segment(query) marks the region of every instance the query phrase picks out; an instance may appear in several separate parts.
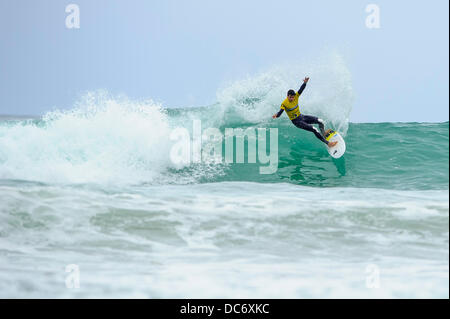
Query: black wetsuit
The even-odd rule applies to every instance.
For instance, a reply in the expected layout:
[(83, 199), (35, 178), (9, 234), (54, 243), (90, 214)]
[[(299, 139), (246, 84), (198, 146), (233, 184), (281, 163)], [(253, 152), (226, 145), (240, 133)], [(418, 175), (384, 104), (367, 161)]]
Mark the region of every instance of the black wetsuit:
[[(307, 115), (302, 115), (301, 113), (301, 115), (293, 120), (292, 121), (293, 124), (299, 128), (312, 132), (316, 135), (316, 137), (326, 144), (330, 143), (324, 138), (325, 133), (324, 129), (324, 125), (322, 121), (316, 117)], [(320, 132), (314, 127), (310, 124), (318, 124), (321, 132)]]

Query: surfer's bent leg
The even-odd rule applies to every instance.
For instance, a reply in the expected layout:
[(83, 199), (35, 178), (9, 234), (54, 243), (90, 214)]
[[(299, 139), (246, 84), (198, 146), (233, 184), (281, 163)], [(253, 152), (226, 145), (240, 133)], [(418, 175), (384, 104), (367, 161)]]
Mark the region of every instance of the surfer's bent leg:
[(300, 118), (297, 118), (293, 120), (292, 123), (299, 128), (309, 131), (314, 133), (318, 139), (319, 139), (324, 143), (328, 145), (329, 142), (324, 138), (324, 137), (316, 128), (309, 124), (304, 121), (300, 120)]
[(321, 132), (323, 136), (327, 135), (325, 134), (324, 123), (322, 119), (312, 116), (306, 115), (302, 115), (302, 121), (306, 122), (308, 124), (318, 124)]

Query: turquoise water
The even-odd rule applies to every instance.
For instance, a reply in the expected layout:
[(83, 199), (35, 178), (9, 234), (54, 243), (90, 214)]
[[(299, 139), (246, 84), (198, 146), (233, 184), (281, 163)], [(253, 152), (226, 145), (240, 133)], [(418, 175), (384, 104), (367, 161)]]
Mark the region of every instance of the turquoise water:
[(226, 175), (216, 180), (223, 180), (269, 182), (284, 182), (302, 185), (322, 187), (372, 187), (377, 188), (414, 190), (441, 189), (448, 189), (449, 175), (448, 155), (449, 151), (449, 122), (443, 123), (382, 123), (364, 124), (350, 123), (346, 138), (347, 151), (344, 157), (337, 160), (331, 159), (325, 148), (317, 140), (315, 136), (306, 132), (301, 132), (289, 123), (278, 126), (281, 133), (279, 140), (279, 165), (276, 173), (265, 176), (260, 176), (258, 168), (259, 164), (249, 169), (248, 164), (236, 165), (229, 170)]
[[(164, 126), (167, 132), (161, 134), (160, 140), (152, 141), (150, 136), (140, 136), (140, 132), (125, 136), (111, 132), (106, 132), (99, 136), (87, 119), (83, 118), (79, 128), (87, 124), (89, 132), (78, 132), (78, 123), (72, 128), (63, 127), (67, 117), (56, 121), (30, 120), (5, 120), (0, 128), (2, 147), (0, 151), (1, 176), (5, 180), (17, 180), (47, 182), (71, 183), (115, 184), (114, 178), (121, 179), (128, 176), (114, 176), (114, 169), (135, 174), (129, 179), (121, 180), (121, 184), (129, 185), (154, 184), (191, 184), (230, 181), (242, 181), (264, 183), (286, 183), (317, 187), (356, 187), (407, 190), (448, 190), (449, 178), (449, 123), (349, 123), (345, 137), (347, 148), (344, 158), (336, 159), (330, 157), (325, 147), (313, 134), (298, 129), (287, 120), (256, 125), (245, 123), (217, 127), (222, 133), (229, 127), (255, 130), (261, 128), (278, 130), (278, 166), (272, 174), (260, 174), (260, 167), (268, 166), (256, 159), (256, 163), (248, 163), (249, 144), (246, 138), (244, 145), (244, 163), (237, 163), (235, 154), (232, 163), (225, 163), (225, 147), (223, 142), (221, 163), (190, 163), (180, 168), (171, 164), (167, 154), (154, 155), (155, 151), (161, 146), (169, 153), (174, 143), (169, 138), (170, 125)], [(83, 167), (93, 168), (91, 172), (83, 172)], [(192, 123), (187, 122), (187, 128), (191, 130)], [(268, 142), (266, 152), (270, 154), (270, 146)], [(235, 152), (237, 147), (235, 138), (233, 144)], [(146, 146), (154, 149), (147, 153)], [(121, 153), (124, 146), (128, 154)], [(128, 140), (135, 137), (136, 141)]]

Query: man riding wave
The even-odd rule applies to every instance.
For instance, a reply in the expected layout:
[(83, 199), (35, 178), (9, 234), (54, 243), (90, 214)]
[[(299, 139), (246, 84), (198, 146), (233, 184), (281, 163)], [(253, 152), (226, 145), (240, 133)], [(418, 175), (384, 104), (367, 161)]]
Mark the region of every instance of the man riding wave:
[[(323, 120), (313, 116), (301, 114), (298, 102), (300, 96), (305, 88), (309, 79), (307, 76), (303, 81), (303, 83), (297, 93), (292, 89), (287, 92), (287, 97), (282, 103), (279, 112), (271, 117), (276, 118), (280, 117), (283, 112), (286, 111), (287, 115), (294, 125), (301, 129), (303, 129), (314, 133), (318, 139), (319, 139), (330, 147), (336, 146), (337, 142), (331, 142), (327, 141), (325, 137), (330, 130), (324, 131), (324, 124)], [(310, 124), (319, 124), (320, 132), (314, 127)]]

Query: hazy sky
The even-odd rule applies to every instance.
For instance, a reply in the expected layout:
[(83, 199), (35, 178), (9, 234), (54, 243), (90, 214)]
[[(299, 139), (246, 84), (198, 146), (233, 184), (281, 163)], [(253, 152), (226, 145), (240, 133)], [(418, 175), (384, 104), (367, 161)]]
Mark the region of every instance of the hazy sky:
[[(114, 94), (125, 94), (132, 98), (151, 98), (168, 107), (209, 105), (215, 102), (217, 90), (224, 82), (260, 72), (283, 63), (323, 54), (328, 50), (335, 50), (342, 55), (352, 75), (352, 85), (356, 98), (351, 118), (353, 122), (404, 121), (448, 121), (449, 87), (449, 0), (413, 1), (359, 1), (330, 1), (196, 0), (94, 0), (0, 0), (0, 114), (24, 114), (39, 115), (55, 108), (70, 108), (83, 92), (104, 88)], [(80, 29), (66, 29), (66, 5), (76, 3), (80, 9)], [(375, 3), (380, 9), (380, 29), (366, 28), (366, 5)]]

